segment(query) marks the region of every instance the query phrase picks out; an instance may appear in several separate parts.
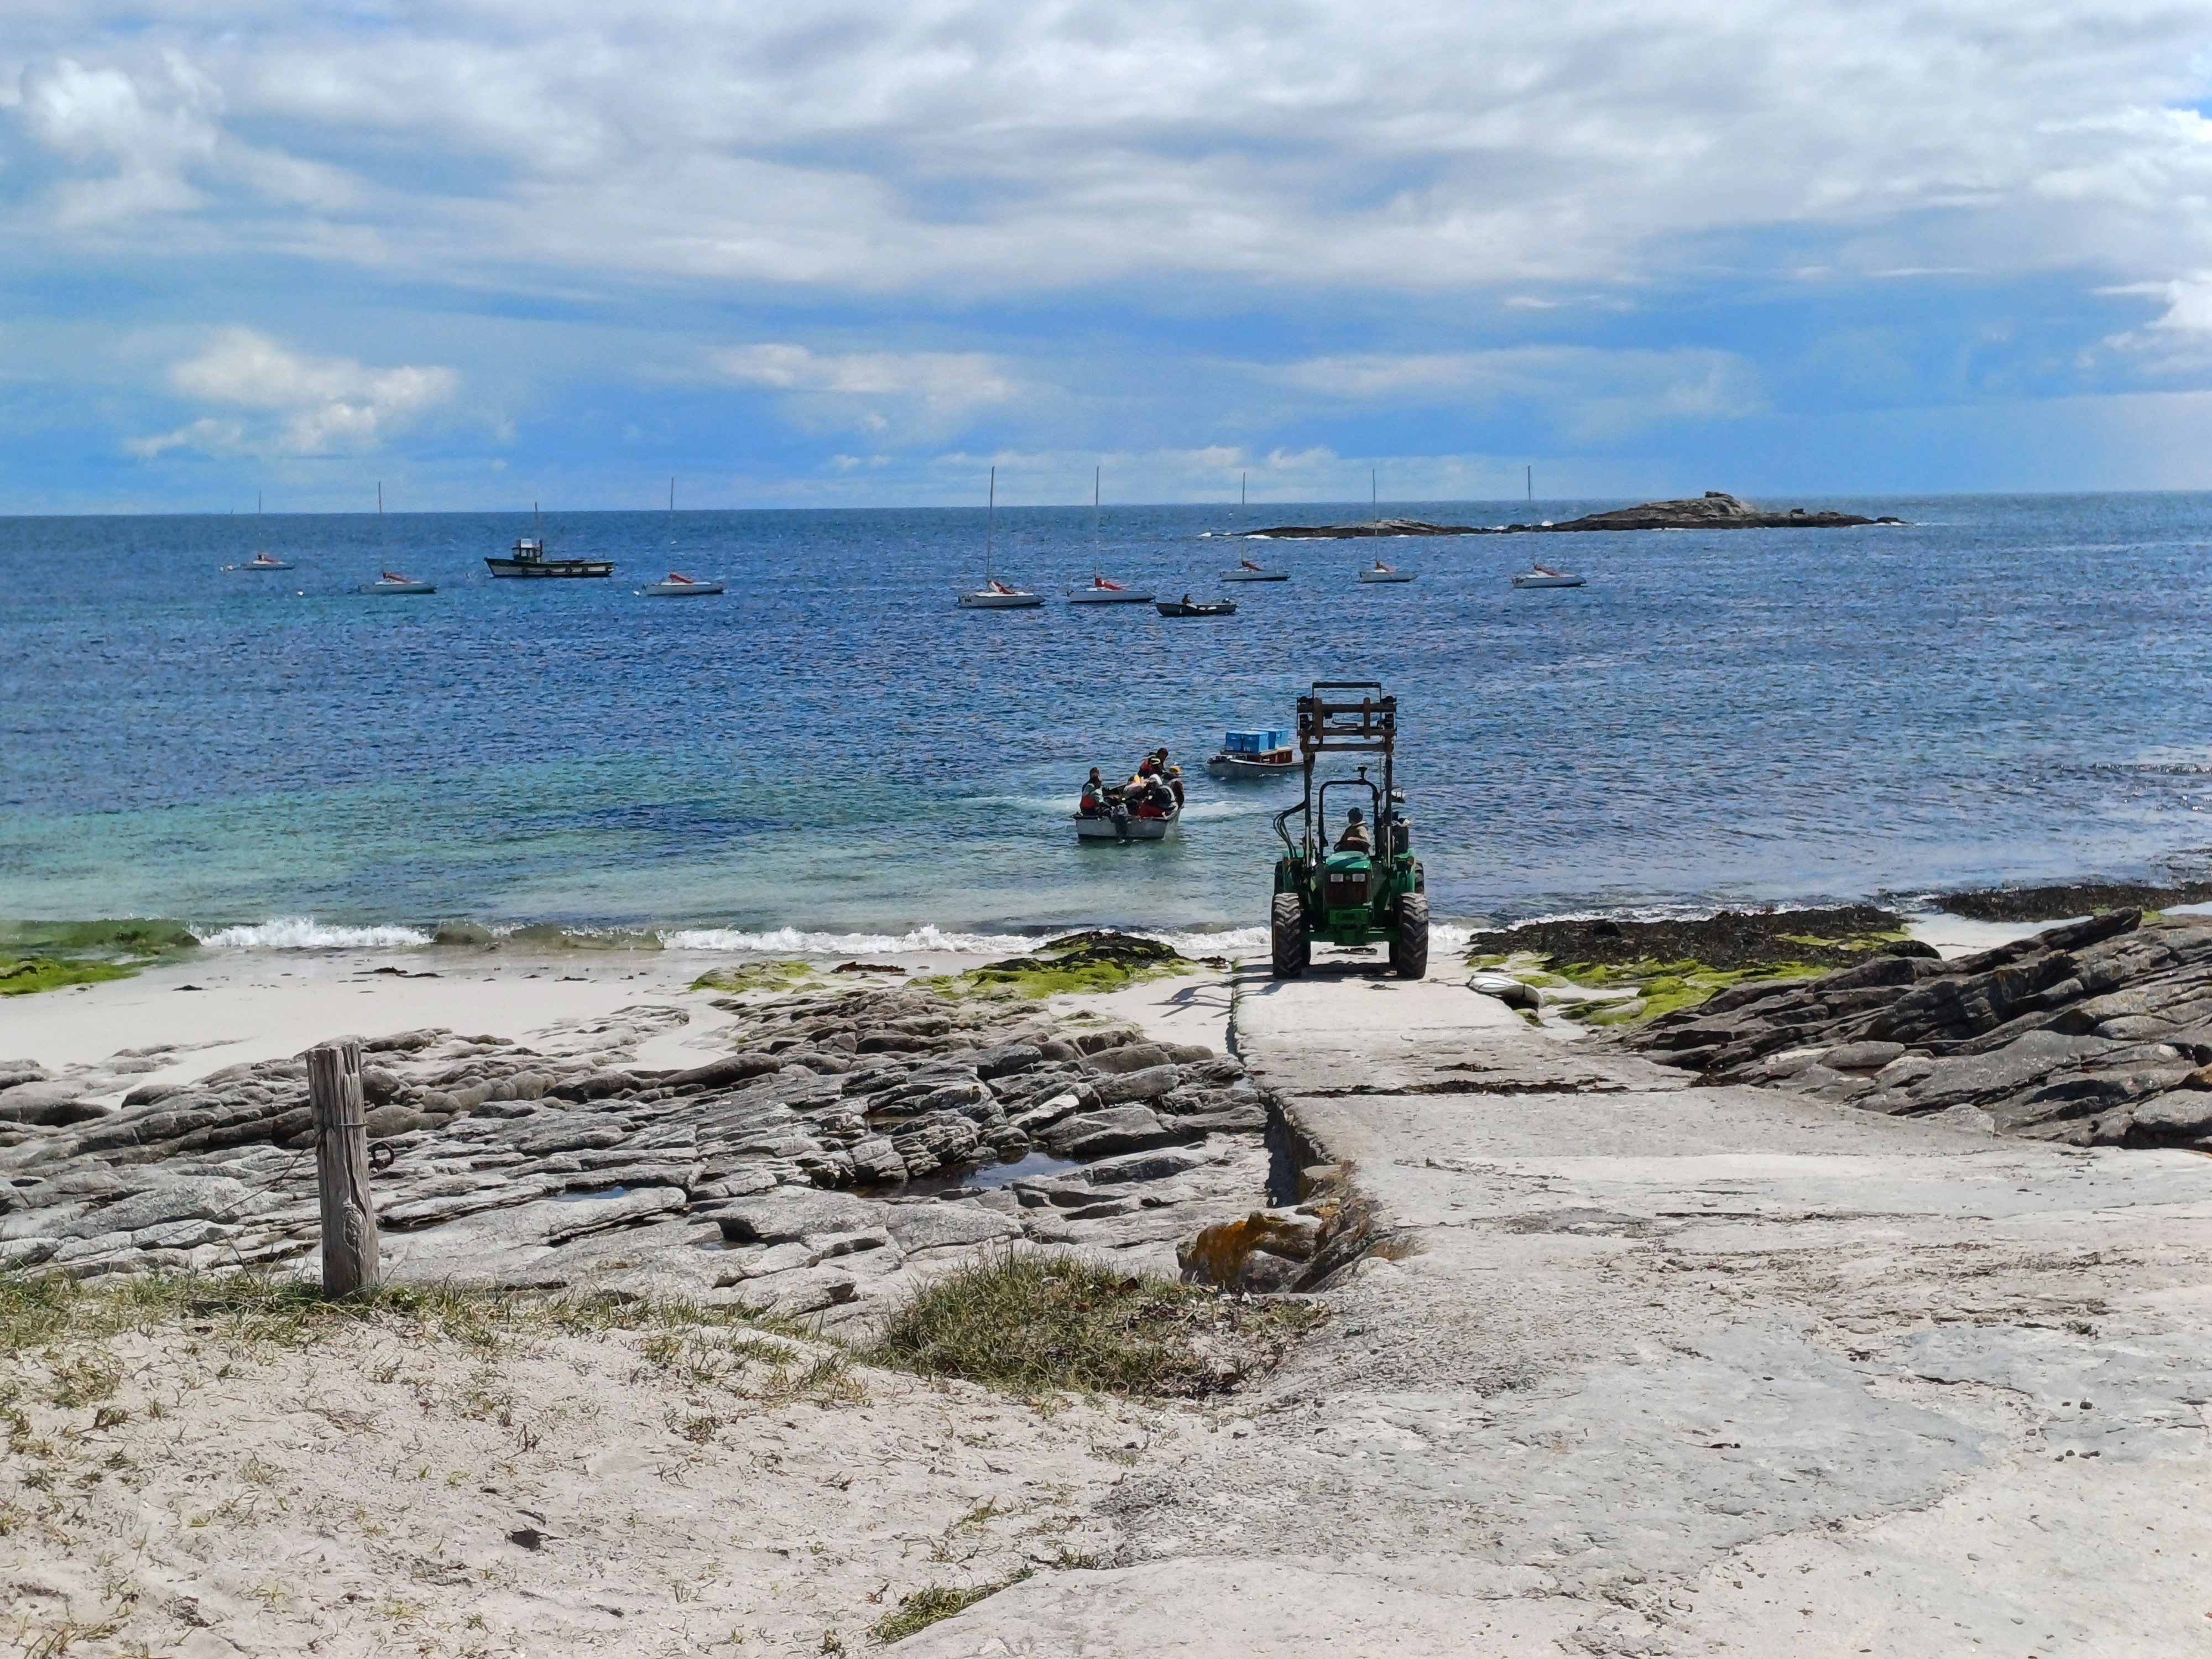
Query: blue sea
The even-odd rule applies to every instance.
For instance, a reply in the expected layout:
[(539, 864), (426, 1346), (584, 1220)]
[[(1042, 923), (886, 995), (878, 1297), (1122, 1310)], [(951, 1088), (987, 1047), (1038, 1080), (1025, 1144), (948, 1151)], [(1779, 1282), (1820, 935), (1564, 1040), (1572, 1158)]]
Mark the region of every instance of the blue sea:
[[(526, 514), (0, 520), (0, 919), (168, 916), (231, 943), (405, 942), (446, 921), (638, 933), (726, 949), (914, 947), (1101, 923), (1200, 933), (1264, 922), (1277, 811), (1295, 784), (1214, 782), (1202, 767), (1228, 727), (1291, 725), (1293, 698), (1314, 678), (1381, 680), (1401, 699), (1401, 769), (1437, 915), (1463, 925), (1549, 915), (1684, 913), (1747, 902), (1898, 897), (2007, 880), (2205, 873), (2212, 866), (2210, 732), (2212, 495), (2120, 495), (1778, 500), (1905, 517), (1903, 528), (1252, 544), (1222, 538), (1266, 523), (1366, 520), (1370, 507), (1017, 508), (996, 515), (996, 570), (1050, 597), (1035, 611), (962, 612), (952, 596), (981, 577), (981, 509), (554, 514), (543, 526), (553, 551), (616, 559), (613, 581), (495, 581), (483, 562), (532, 529)], [(1177, 842), (1079, 847), (1066, 817), (1087, 768), (1121, 774), (1162, 742), (1185, 764), (1190, 805)], [(1095, 572), (1174, 595), (1234, 596), (1235, 619), (1169, 622), (1147, 607), (1070, 607), (1060, 594)], [(1382, 514), (1475, 524), (1566, 518), (1617, 501), (1383, 503)], [(656, 600), (632, 589), (673, 568), (728, 583), (722, 599)], [(1506, 579), (1533, 556), (1588, 577), (1580, 590), (1513, 591)], [(386, 567), (437, 582), (432, 598), (368, 598), (352, 591)], [(1254, 552), (1293, 579), (1223, 589), (1217, 572)], [(1417, 580), (1362, 586), (1354, 572), (1379, 552)], [(296, 565), (283, 574), (225, 572), (264, 546)]]

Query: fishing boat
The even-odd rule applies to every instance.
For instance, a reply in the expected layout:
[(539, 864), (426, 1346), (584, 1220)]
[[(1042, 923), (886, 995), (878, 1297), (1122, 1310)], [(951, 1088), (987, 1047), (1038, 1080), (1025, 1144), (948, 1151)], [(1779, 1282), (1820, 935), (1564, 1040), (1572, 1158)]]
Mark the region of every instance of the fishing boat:
[(1290, 578), (1287, 571), (1271, 570), (1249, 559), (1243, 559), (1234, 568), (1220, 572), (1219, 580), (1225, 582), (1267, 582), (1285, 581)]
[(1580, 586), (1585, 585), (1585, 579), (1534, 563), (1528, 572), (1515, 574), (1510, 580), (1514, 588), (1552, 588)]
[(995, 503), (995, 467), (991, 470), (987, 509), (987, 527), (985, 553), (986, 577), (983, 587), (956, 595), (957, 607), (966, 609), (993, 610), (1038, 607), (1043, 603), (1042, 596), (996, 580), (992, 569)]
[(1377, 559), (1371, 567), (1358, 571), (1358, 580), (1363, 583), (1406, 583), (1414, 580), (1413, 574), (1403, 572)]
[(546, 556), (541, 538), (519, 538), (507, 557), (487, 556), (485, 562), (493, 577), (538, 579), (553, 578), (593, 579), (611, 577), (615, 568), (612, 561), (580, 558), (550, 558)]
[(1291, 743), (1291, 732), (1283, 729), (1231, 730), (1225, 732), (1224, 747), (1206, 763), (1208, 774), (1217, 779), (1249, 780), (1286, 775), (1297, 770), (1300, 763)]
[(377, 581), (360, 585), (356, 591), (364, 595), (392, 595), (434, 594), (438, 591), (434, 584), (415, 579), (386, 569)]
[(1088, 585), (1070, 589), (1066, 597), (1071, 604), (1139, 604), (1154, 603), (1155, 597), (1152, 592), (1133, 589), (1095, 574)]
[[(616, 567), (612, 560), (546, 556), (542, 534), (518, 538), (507, 557), (487, 556), (485, 562), (495, 578), (550, 579), (611, 579)], [(533, 503), (533, 529), (538, 509)]]
[(1117, 801), (1094, 815), (1075, 814), (1073, 819), (1079, 841), (1160, 841), (1174, 834), (1182, 809), (1180, 803), (1164, 808), (1148, 804), (1133, 810)]
[(674, 597), (719, 595), (724, 593), (724, 583), (714, 580), (697, 580), (672, 570), (665, 580), (650, 583), (635, 591), (640, 596)]
[(1194, 602), (1187, 593), (1180, 601), (1159, 600), (1155, 602), (1155, 607), (1160, 615), (1166, 617), (1220, 617), (1235, 616), (1238, 609), (1233, 601)]

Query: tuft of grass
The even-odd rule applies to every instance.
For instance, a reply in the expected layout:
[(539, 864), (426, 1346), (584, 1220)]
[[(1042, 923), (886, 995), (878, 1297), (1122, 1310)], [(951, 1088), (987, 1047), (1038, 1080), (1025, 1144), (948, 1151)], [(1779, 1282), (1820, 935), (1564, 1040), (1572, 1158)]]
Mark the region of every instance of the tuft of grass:
[(872, 1626), (871, 1634), (880, 1643), (891, 1644), (915, 1633), (1030, 1577), (1033, 1571), (1026, 1567), (1009, 1578), (985, 1584), (963, 1588), (944, 1585), (930, 1585), (902, 1597), (898, 1608)]
[(1033, 1395), (1066, 1389), (1117, 1395), (1189, 1397), (1229, 1389), (1323, 1316), (1311, 1304), (1281, 1302), (1255, 1304), (1231, 1302), (1200, 1287), (1127, 1273), (1102, 1263), (1029, 1252), (1008, 1252), (958, 1269), (923, 1287), (892, 1316), (879, 1340), (862, 1357), (875, 1364), (928, 1375), (965, 1378), (1014, 1393)]

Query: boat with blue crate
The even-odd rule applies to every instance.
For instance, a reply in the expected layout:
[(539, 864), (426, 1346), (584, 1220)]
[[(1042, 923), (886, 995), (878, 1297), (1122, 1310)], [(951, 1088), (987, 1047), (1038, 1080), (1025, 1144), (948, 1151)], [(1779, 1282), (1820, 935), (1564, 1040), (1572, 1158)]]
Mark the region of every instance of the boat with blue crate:
[(1298, 771), (1300, 764), (1292, 744), (1292, 733), (1286, 729), (1227, 730), (1223, 748), (1206, 763), (1208, 775), (1223, 780), (1256, 779), (1286, 775)]

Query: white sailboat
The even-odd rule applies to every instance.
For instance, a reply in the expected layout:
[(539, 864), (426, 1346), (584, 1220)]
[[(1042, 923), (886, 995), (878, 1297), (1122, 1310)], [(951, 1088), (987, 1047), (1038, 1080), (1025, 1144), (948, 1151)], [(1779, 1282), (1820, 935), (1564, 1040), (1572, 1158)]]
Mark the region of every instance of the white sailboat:
[[(672, 570), (664, 580), (649, 582), (634, 592), (638, 596), (663, 597), (700, 597), (721, 595), (725, 590), (722, 581), (713, 580), (700, 580)], [(676, 479), (671, 477), (668, 508), (671, 551), (675, 552), (674, 501)]]
[(1413, 574), (1401, 571), (1378, 559), (1370, 567), (1358, 571), (1358, 580), (1363, 583), (1406, 583), (1414, 580)]
[(1154, 602), (1155, 595), (1152, 591), (1135, 589), (1111, 581), (1101, 575), (1094, 575), (1088, 584), (1071, 588), (1066, 595), (1071, 604), (1149, 604)]
[(1559, 588), (1585, 586), (1585, 578), (1561, 572), (1533, 562), (1528, 572), (1515, 574), (1510, 580), (1514, 588)]
[(1271, 570), (1249, 559), (1243, 559), (1234, 568), (1222, 571), (1219, 574), (1219, 580), (1225, 582), (1265, 582), (1285, 581), (1290, 578), (1288, 571)]
[(379, 580), (360, 585), (356, 591), (364, 595), (410, 595), (434, 594), (438, 591), (434, 584), (389, 570), (384, 570)]
[(987, 517), (987, 528), (985, 553), (986, 580), (981, 589), (957, 593), (956, 602), (958, 608), (994, 610), (1037, 607), (1043, 603), (1042, 596), (996, 580), (992, 564), (995, 504), (995, 467), (991, 469)]
[[(226, 572), (284, 571), (294, 568), (293, 563), (275, 557), (263, 548), (252, 559), (241, 563), (221, 567)], [(260, 538), (263, 501), (261, 495), (257, 495), (257, 539)]]

